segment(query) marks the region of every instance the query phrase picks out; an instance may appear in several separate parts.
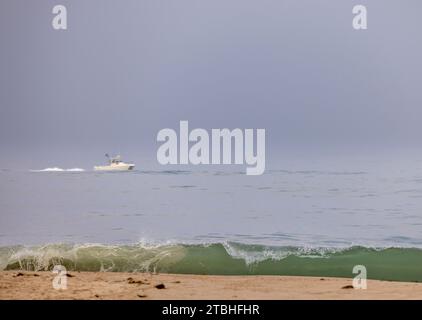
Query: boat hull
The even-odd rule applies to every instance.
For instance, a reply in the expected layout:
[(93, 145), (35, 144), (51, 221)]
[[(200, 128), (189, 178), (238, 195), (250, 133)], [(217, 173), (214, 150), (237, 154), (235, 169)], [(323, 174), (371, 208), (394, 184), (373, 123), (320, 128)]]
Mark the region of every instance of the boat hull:
[(117, 164), (119, 165), (114, 165), (98, 166), (94, 166), (94, 170), (97, 171), (129, 171), (134, 169), (134, 164)]

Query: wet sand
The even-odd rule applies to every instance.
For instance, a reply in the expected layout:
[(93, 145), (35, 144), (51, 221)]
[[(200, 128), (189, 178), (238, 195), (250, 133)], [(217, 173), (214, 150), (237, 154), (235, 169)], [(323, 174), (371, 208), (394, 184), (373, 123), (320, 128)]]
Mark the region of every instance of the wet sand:
[(1, 271), (0, 276), (0, 299), (135, 299), (139, 300), (152, 299), (221, 299), (225, 300), (236, 299), (422, 299), (422, 283), (414, 283), (368, 280), (366, 289), (354, 289), (352, 285), (352, 279), (291, 276), (223, 276), (164, 274), (105, 272), (69, 272), (67, 278), (67, 290), (57, 290), (53, 288), (52, 281), (57, 275), (50, 272)]

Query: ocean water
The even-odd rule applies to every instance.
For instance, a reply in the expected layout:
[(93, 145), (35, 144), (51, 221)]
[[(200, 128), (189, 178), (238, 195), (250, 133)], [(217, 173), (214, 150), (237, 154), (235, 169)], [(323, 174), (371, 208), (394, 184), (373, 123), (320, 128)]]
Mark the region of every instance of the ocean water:
[(411, 167), (381, 167), (376, 164), (369, 169), (315, 169), (267, 170), (263, 176), (247, 176), (244, 171), (186, 170), (115, 172), (100, 173), (78, 168), (64, 169), (56, 167), (39, 170), (0, 170), (0, 269), (50, 270), (54, 264), (64, 264), (69, 270), (112, 271), (141, 271), (210, 274), (267, 274), (353, 277), (352, 270), (354, 265), (366, 265), (369, 278), (395, 280), (422, 281), (422, 166), (417, 164)]

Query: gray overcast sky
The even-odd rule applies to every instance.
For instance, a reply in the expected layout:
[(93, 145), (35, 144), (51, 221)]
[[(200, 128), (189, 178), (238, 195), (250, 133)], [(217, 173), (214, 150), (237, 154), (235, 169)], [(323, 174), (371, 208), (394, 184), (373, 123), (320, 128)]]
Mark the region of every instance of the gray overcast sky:
[[(1, 0), (0, 9), (0, 167), (9, 167), (11, 162), (19, 166), (43, 167), (50, 165), (87, 166), (100, 161), (105, 152), (119, 152), (135, 161), (142, 158), (146, 162), (154, 163), (158, 145), (155, 140), (158, 130), (167, 127), (178, 128), (179, 120), (189, 120), (190, 127), (215, 128), (267, 128), (267, 156), (276, 158), (291, 149), (309, 150), (336, 149), (370, 150), (380, 148), (419, 147), (422, 130), (420, 123), (422, 118), (422, 2), (418, 0), (407, 1), (245, 0), (182, 0), (176, 1), (142, 0), (41, 1)], [(51, 27), (52, 9), (55, 4), (64, 4), (68, 11), (68, 31), (56, 31)], [(352, 27), (352, 7), (362, 3), (368, 7), (368, 31), (355, 31)]]

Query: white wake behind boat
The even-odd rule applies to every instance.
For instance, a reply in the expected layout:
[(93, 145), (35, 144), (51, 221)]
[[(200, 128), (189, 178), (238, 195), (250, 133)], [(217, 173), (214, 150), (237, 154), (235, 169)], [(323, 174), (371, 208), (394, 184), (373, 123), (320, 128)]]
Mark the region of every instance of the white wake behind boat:
[(94, 166), (94, 170), (97, 171), (126, 171), (133, 170), (135, 166), (136, 165), (132, 164), (126, 163), (122, 161), (119, 155), (113, 158), (110, 158), (107, 153), (106, 156), (109, 160), (109, 164), (108, 165), (100, 166)]

